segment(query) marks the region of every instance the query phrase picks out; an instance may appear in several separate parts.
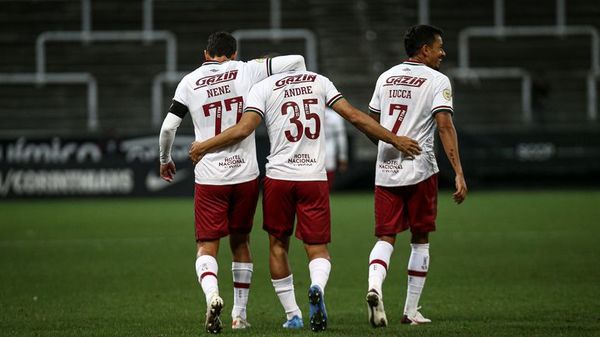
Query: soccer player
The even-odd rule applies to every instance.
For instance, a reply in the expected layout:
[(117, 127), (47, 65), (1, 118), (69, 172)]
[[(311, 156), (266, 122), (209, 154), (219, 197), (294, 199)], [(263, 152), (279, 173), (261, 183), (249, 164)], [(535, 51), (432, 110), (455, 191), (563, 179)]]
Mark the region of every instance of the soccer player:
[(405, 35), (405, 50), (410, 59), (384, 72), (379, 78), (369, 107), (372, 117), (393, 133), (416, 139), (423, 150), (419, 155), (407, 156), (385, 143), (379, 141), (376, 167), (375, 192), (375, 235), (379, 237), (370, 254), (367, 301), (369, 310), (369, 321), (373, 327), (387, 326), (387, 319), (384, 311), (382, 285), (386, 275), (397, 234), (411, 228), (411, 252), (408, 264), (408, 287), (402, 323), (415, 325), (432, 322), (418, 311), (418, 305), (429, 267), (429, 232), (434, 231), (437, 211), (437, 178), (438, 168), (434, 152), (434, 132), (437, 127), (444, 150), (454, 170), (456, 191), (453, 195), (454, 201), (459, 204), (465, 200), (467, 188), (460, 160), (456, 132), (452, 119), (453, 111), (451, 86), (448, 78), (438, 71), (441, 61), (446, 55), (442, 47), (442, 30), (428, 25), (419, 25), (409, 28)]
[(336, 171), (345, 172), (348, 167), (348, 150), (344, 120), (341, 116), (331, 109), (327, 107), (325, 114), (325, 129), (326, 151), (326, 169), (329, 189), (332, 190), (335, 180)]
[(369, 117), (349, 104), (327, 78), (312, 72), (300, 71), (275, 75), (257, 84), (251, 89), (243, 117), (238, 124), (215, 137), (202, 143), (193, 142), (189, 157), (194, 161), (213, 154), (220, 148), (238, 143), (251, 134), (264, 118), (268, 132), (271, 146), (264, 183), (263, 210), (263, 228), (269, 233), (270, 251), (270, 268), (272, 283), (287, 316), (283, 328), (299, 328), (303, 327), (302, 314), (295, 300), (293, 278), (287, 257), (295, 216), (297, 216), (296, 237), (303, 241), (308, 258), (311, 283), (309, 290), (310, 326), (313, 331), (326, 330), (327, 316), (323, 297), (331, 267), (327, 245), (330, 241), (330, 218), (329, 193), (325, 168), (325, 145), (322, 128), (326, 106), (330, 107), (366, 134), (389, 143), (407, 155), (416, 155), (421, 151), (415, 141), (407, 137), (394, 135)]
[[(233, 255), (232, 270), (234, 286), (234, 304), (232, 310), (232, 329), (242, 329), (248, 327), (246, 308), (253, 269), (252, 259), (249, 248), (249, 236), (258, 199), (258, 165), (256, 159), (255, 140), (253, 134), (240, 143), (217, 153), (208, 154), (201, 163), (195, 165), (195, 223), (197, 247), (196, 272), (206, 298), (207, 308), (205, 327), (209, 332), (218, 333), (221, 329), (220, 312), (224, 304), (219, 294), (217, 278), (218, 268), (216, 257), (218, 252), (220, 238), (229, 235), (230, 247)], [(201, 141), (217, 135), (223, 130), (237, 123), (242, 116), (244, 101), (252, 85), (275, 73), (294, 69), (305, 70), (304, 58), (298, 55), (284, 56), (246, 62), (236, 61), (236, 39), (227, 32), (217, 32), (210, 35), (204, 55), (206, 61), (198, 68), (184, 77), (178, 85), (169, 112), (164, 120), (160, 134), (160, 177), (170, 182), (175, 174), (175, 166), (170, 154), (176, 131), (184, 116), (189, 112), (193, 121), (196, 141)]]

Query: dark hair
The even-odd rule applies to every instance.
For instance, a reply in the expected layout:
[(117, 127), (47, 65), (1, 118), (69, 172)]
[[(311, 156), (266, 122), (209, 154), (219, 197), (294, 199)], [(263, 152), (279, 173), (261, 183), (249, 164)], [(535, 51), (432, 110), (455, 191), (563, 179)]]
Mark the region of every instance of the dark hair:
[(237, 49), (236, 40), (230, 33), (223, 31), (218, 31), (220, 32), (215, 32), (209, 35), (206, 50), (208, 54), (212, 57), (219, 56), (225, 56), (229, 58), (235, 53)]
[(439, 28), (429, 25), (416, 25), (411, 27), (406, 31), (404, 39), (405, 50), (408, 56), (411, 57), (415, 55), (422, 46), (426, 44), (431, 45), (435, 39), (436, 35), (443, 36), (443, 31)]

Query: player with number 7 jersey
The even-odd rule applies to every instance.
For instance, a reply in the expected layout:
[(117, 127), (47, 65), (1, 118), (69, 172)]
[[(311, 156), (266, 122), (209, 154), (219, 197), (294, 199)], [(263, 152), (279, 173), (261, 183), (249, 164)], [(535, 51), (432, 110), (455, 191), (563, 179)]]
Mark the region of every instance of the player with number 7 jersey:
[(313, 331), (325, 330), (327, 326), (327, 315), (324, 302), (324, 294), (331, 267), (327, 245), (330, 241), (330, 219), (329, 192), (325, 167), (325, 142), (323, 127), (326, 106), (330, 107), (366, 134), (391, 144), (408, 155), (417, 155), (421, 151), (414, 140), (392, 134), (364, 113), (356, 109), (345, 100), (329, 79), (313, 72), (303, 71), (293, 71), (269, 77), (255, 85), (249, 93), (244, 115), (238, 124), (207, 141), (193, 143), (189, 154), (193, 161), (199, 161), (217, 149), (240, 142), (252, 133), (263, 119), (268, 131), (271, 147), (266, 170), (263, 198), (263, 228), (269, 233), (270, 253), (270, 270), (273, 285), (287, 316), (283, 328), (302, 328), (302, 314), (296, 302), (292, 274), (287, 257), (290, 237), (294, 231), (294, 221), (296, 217), (296, 237), (303, 241), (308, 258), (311, 283), (308, 291), (310, 314), (309, 323)]

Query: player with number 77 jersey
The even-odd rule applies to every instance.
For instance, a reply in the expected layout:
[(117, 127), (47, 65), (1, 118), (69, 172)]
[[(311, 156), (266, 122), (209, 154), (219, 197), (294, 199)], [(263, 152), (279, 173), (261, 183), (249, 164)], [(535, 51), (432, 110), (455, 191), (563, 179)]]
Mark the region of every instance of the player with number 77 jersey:
[[(199, 282), (204, 292), (207, 306), (205, 328), (208, 332), (217, 333), (222, 330), (221, 312), (224, 300), (220, 297), (217, 277), (219, 267), (216, 259), (221, 238), (229, 235), (230, 246), (232, 254), (232, 271), (234, 287), (234, 298), (231, 312), (233, 329), (243, 329), (249, 327), (246, 310), (253, 269), (253, 265), (249, 245), (249, 235), (251, 231), (259, 193), (258, 170), (254, 135), (238, 144), (206, 156), (205, 160), (195, 166), (195, 228), (197, 247), (197, 256), (195, 267)], [(252, 85), (275, 73), (296, 69), (305, 70), (304, 58), (300, 54), (253, 60), (246, 62), (236, 61), (237, 50), (235, 37), (226, 32), (215, 32), (209, 36), (204, 56), (207, 61), (183, 78), (177, 87), (169, 112), (164, 120), (160, 135), (160, 176), (170, 182), (176, 170), (170, 154), (176, 131), (184, 116), (189, 113), (193, 121), (196, 141), (207, 140), (240, 121), (246, 97)]]
[(323, 126), (326, 106), (331, 108), (366, 134), (390, 144), (409, 156), (419, 155), (420, 149), (417, 142), (407, 137), (394, 135), (364, 113), (356, 109), (345, 100), (329, 79), (316, 73), (305, 71), (292, 71), (272, 76), (254, 85), (248, 96), (244, 113), (239, 123), (211, 139), (203, 142), (194, 142), (190, 150), (190, 158), (195, 162), (202, 161), (218, 149), (238, 143), (253, 133), (264, 118), (271, 146), (264, 183), (263, 208), (263, 228), (269, 233), (270, 251), (270, 269), (273, 286), (287, 315), (283, 328), (302, 327), (302, 314), (295, 300), (292, 274), (287, 258), (290, 237), (294, 228), (294, 217), (297, 217), (295, 236), (303, 241), (309, 260), (311, 283), (309, 290), (310, 326), (313, 331), (326, 330), (327, 316), (323, 297), (331, 266), (327, 245), (330, 241), (330, 221), (329, 192), (325, 167), (325, 141)]

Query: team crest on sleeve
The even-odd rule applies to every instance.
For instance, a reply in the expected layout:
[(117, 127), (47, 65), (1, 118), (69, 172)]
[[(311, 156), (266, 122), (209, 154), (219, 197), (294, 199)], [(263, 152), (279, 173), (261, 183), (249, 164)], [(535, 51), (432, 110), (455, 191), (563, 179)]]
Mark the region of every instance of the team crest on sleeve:
[(452, 93), (450, 89), (446, 88), (448, 89), (444, 89), (442, 93), (444, 98), (448, 101), (450, 101), (452, 97)]

